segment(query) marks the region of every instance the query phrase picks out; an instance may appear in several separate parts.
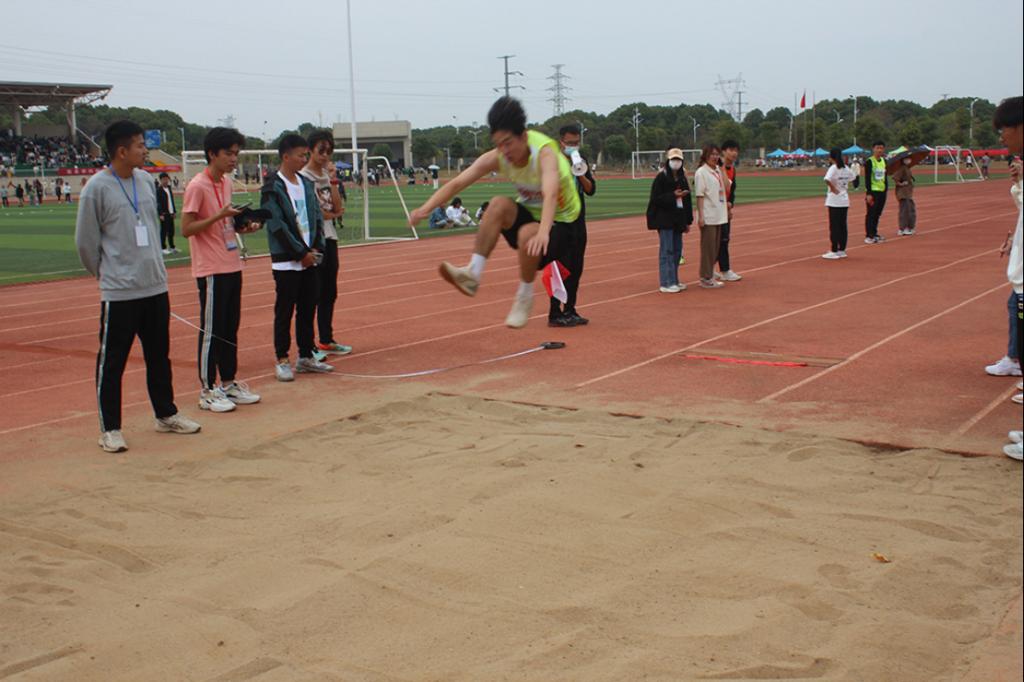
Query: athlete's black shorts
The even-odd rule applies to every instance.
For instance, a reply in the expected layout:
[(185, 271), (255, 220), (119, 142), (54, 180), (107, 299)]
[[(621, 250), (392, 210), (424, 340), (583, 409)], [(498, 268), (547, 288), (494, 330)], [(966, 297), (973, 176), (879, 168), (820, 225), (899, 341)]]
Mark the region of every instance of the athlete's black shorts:
[[(556, 259), (565, 264), (575, 223), (566, 223), (555, 221), (551, 229), (547, 251), (541, 258), (538, 269), (542, 268)], [(540, 222), (521, 204), (517, 204), (517, 214), (512, 226), (500, 232), (511, 248), (518, 249), (518, 233), (521, 227), (527, 224)]]

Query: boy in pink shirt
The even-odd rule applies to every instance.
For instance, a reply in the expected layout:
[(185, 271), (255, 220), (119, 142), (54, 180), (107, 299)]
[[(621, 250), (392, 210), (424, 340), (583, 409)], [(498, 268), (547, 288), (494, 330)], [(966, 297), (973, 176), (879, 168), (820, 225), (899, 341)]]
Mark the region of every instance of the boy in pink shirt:
[(203, 140), (208, 167), (190, 181), (185, 191), (183, 208), (182, 232), (190, 241), (192, 275), (196, 278), (200, 302), (200, 328), (198, 343), (198, 369), (202, 388), (199, 401), (200, 408), (216, 412), (233, 411), (237, 404), (259, 403), (260, 396), (250, 391), (246, 385), (235, 380), (237, 369), (237, 333), (240, 321), (241, 296), (243, 263), (240, 257), (238, 235), (254, 231), (261, 226), (256, 222), (236, 231), (233, 218), (242, 212), (231, 205), (231, 176), (237, 165), (238, 153), (245, 139), (238, 130), (215, 126)]

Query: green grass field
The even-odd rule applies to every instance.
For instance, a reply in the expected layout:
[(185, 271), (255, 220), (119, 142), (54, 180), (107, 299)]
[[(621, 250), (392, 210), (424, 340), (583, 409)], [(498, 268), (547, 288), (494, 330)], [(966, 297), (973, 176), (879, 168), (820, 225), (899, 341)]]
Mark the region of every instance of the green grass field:
[[(71, 277), (85, 274), (78, 261), (73, 238), (76, 206), (46, 204), (42, 207), (0, 208), (0, 286), (24, 282)], [(599, 179), (597, 195), (587, 200), (587, 219), (595, 219), (642, 215), (645, 211), (650, 185), (649, 180)], [(777, 176), (740, 176), (739, 204), (825, 195), (820, 177), (795, 176), (781, 173)], [(385, 185), (370, 189), (370, 217), (372, 236), (411, 236), (394, 187)], [(357, 243), (363, 240), (362, 200), (350, 193), (349, 208), (341, 238), (343, 243)], [(511, 195), (511, 186), (504, 183), (490, 183), (471, 187), (460, 196), (472, 213), (484, 201), (498, 194)], [(428, 186), (419, 185), (413, 188), (403, 187), (403, 194), (410, 210), (423, 202), (432, 193)], [(176, 243), (182, 253), (167, 259), (168, 266), (188, 265), (188, 240), (180, 237), (180, 226)], [(261, 232), (248, 238), (247, 246), (252, 255), (267, 253), (266, 238)], [(438, 231), (428, 229), (424, 224), (419, 227), (420, 237), (429, 238), (469, 231), (474, 228)], [(919, 185), (931, 184), (933, 180), (931, 173), (921, 172), (918, 176)], [(642, 218), (637, 219), (637, 230), (646, 229)], [(254, 204), (259, 202), (254, 193), (249, 198)]]

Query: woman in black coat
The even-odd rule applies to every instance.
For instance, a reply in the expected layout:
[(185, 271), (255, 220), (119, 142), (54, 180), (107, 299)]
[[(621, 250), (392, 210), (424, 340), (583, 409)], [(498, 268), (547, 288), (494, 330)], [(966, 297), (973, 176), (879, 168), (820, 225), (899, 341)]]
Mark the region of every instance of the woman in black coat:
[(654, 178), (646, 214), (648, 229), (659, 231), (659, 269), (660, 291), (664, 293), (678, 293), (686, 288), (685, 283), (679, 283), (678, 268), (683, 253), (682, 234), (688, 231), (693, 221), (692, 202), (689, 185), (683, 165), (683, 155), (681, 149), (673, 148), (667, 151), (665, 167)]

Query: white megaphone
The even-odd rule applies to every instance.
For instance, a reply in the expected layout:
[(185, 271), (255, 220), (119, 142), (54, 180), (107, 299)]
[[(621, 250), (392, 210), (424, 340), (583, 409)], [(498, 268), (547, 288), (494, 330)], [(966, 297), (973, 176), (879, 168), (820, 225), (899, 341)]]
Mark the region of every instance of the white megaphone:
[(577, 150), (572, 152), (571, 159), (572, 164), (571, 169), (572, 174), (577, 177), (585, 175), (588, 170), (588, 165)]

